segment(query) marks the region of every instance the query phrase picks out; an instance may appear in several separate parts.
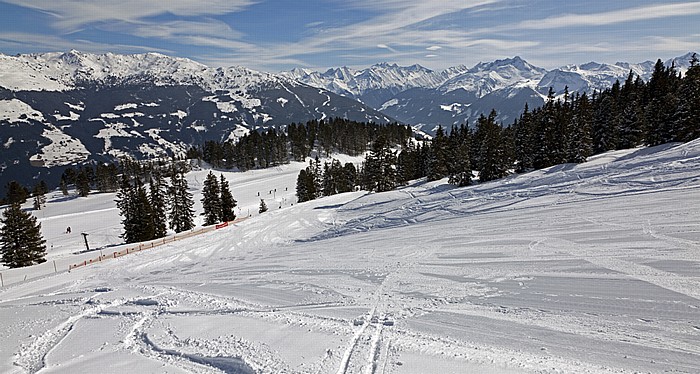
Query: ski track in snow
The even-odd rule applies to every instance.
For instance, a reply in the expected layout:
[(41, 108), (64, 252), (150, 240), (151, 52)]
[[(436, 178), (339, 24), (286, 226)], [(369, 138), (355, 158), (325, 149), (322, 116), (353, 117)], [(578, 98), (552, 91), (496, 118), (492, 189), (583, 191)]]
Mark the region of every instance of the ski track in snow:
[[(227, 228), (66, 273), (44, 276), (0, 290), (0, 334), (9, 348), (0, 350), (0, 371), (36, 373), (95, 369), (108, 373), (125, 372), (269, 373), (406, 374), (427, 372), (534, 373), (575, 373), (700, 372), (700, 215), (694, 203), (700, 195), (700, 140), (684, 145), (622, 151), (596, 157), (582, 165), (562, 165), (485, 184), (458, 189), (439, 182), (421, 182), (383, 194), (356, 192), (278, 208)], [(294, 185), (296, 170), (280, 168), (232, 179), (233, 196), (244, 206), (255, 206), (273, 184), (278, 190), (277, 203), (294, 193), (281, 187)], [(77, 211), (58, 209), (42, 219), (47, 225), (79, 215)], [(114, 213), (94, 200), (95, 216)], [(111, 366), (103, 357), (118, 357), (120, 365)], [(201, 171), (191, 179), (201, 180)]]

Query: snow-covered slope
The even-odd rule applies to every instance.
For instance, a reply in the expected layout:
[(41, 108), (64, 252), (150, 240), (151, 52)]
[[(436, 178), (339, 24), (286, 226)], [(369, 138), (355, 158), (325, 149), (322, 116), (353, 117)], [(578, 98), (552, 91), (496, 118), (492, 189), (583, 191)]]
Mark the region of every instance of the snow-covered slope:
[[(642, 373), (700, 371), (700, 303), (700, 216), (696, 202), (700, 194), (700, 140), (685, 144), (607, 152), (579, 165), (564, 165), (466, 188), (454, 188), (442, 182), (422, 182), (388, 193), (355, 192), (283, 207), (253, 217), (237, 225), (109, 261), (12, 285), (0, 290), (0, 372), (43, 372), (354, 373)], [(286, 187), (291, 169), (262, 171), (230, 175), (235, 199), (255, 204), (257, 190)], [(80, 204), (53, 201), (56, 217), (68, 218)], [(101, 224), (87, 217), (71, 216), (87, 229), (118, 224), (113, 221)], [(188, 176), (195, 190), (201, 174)], [(94, 214), (109, 208), (94, 206)], [(15, 270), (1, 272), (10, 278)]]

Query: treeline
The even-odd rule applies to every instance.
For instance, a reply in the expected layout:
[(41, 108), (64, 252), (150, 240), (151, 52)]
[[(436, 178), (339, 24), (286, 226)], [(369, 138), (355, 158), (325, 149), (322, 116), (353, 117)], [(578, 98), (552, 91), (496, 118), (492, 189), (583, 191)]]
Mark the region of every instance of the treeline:
[[(672, 142), (686, 142), (700, 137), (700, 65), (695, 55), (684, 77), (672, 67), (667, 67), (659, 60), (648, 83), (631, 73), (623, 83), (617, 82), (610, 88), (600, 92), (570, 95), (567, 88), (558, 99), (550, 88), (547, 102), (541, 107), (530, 111), (527, 105), (521, 116), (509, 126), (505, 127), (496, 122), (497, 112), (479, 116), (474, 130), (466, 126), (453, 127), (448, 135), (441, 126), (431, 141), (404, 143), (399, 152), (392, 143), (381, 137), (377, 138), (352, 182), (345, 182), (369, 191), (387, 191), (406, 184), (410, 180), (425, 177), (429, 182), (447, 177), (450, 183), (460, 186), (470, 185), (475, 174), (481, 182), (502, 178), (513, 172), (520, 173), (564, 163), (582, 163), (590, 156), (612, 150), (630, 148), (642, 145), (652, 146)], [(301, 201), (327, 195), (334, 189), (322, 188), (338, 178), (339, 166), (321, 169), (318, 162), (300, 172), (297, 183), (297, 195)], [(348, 191), (346, 184), (336, 192)], [(352, 172), (342, 177), (347, 181)]]
[(230, 140), (221, 142), (209, 141), (199, 148), (193, 147), (187, 153), (188, 158), (199, 158), (217, 168), (236, 168), (243, 170), (266, 168), (295, 161), (302, 161), (311, 155), (313, 150), (328, 156), (333, 153), (341, 153), (353, 156), (363, 154), (376, 139), (381, 136), (391, 142), (402, 143), (413, 135), (410, 127), (394, 123), (384, 125), (351, 121), (340, 117), (327, 120), (313, 120), (303, 124), (291, 124), (282, 129), (271, 128), (261, 132), (253, 131), (239, 138), (237, 142)]

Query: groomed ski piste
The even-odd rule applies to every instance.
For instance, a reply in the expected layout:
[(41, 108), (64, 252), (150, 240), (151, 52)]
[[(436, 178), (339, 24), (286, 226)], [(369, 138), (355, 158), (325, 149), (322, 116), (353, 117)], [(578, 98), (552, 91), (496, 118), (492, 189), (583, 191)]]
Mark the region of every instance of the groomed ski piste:
[[(339, 373), (700, 373), (700, 140), (688, 143), (610, 152), (578, 165), (564, 165), (463, 188), (450, 187), (445, 181), (420, 181), (388, 193), (352, 192), (294, 205), (294, 185), (303, 163), (244, 173), (225, 172), (246, 221), (114, 259), (67, 271), (67, 264), (95, 256), (98, 251), (119, 251), (121, 226), (113, 194), (98, 194), (83, 198), (52, 196), (46, 208), (36, 213), (50, 248), (47, 258), (52, 270), (0, 269), (8, 284), (0, 290), (0, 373)], [(198, 190), (208, 169), (187, 175), (200, 211)], [(82, 232), (86, 232), (94, 250), (83, 254)], [(258, 199), (265, 198), (270, 211), (257, 215)]]

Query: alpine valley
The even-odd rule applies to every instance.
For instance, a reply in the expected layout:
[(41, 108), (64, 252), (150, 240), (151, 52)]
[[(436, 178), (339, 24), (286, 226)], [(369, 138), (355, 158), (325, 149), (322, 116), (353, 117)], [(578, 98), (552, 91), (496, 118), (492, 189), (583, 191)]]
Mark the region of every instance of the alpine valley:
[[(461, 65), (437, 72), (415, 64), (407, 67), (383, 63), (363, 69), (335, 68), (322, 72), (300, 69), (275, 74), (256, 71), (242, 67), (212, 68), (191, 60), (154, 53), (131, 55), (70, 52), (9, 56), (0, 54), (0, 186), (14, 179), (26, 185), (39, 178), (55, 184), (66, 166), (92, 161), (108, 161), (127, 154), (140, 159), (181, 154), (189, 147), (210, 140), (234, 139), (252, 130), (335, 117), (367, 122), (384, 123), (395, 121), (413, 125), (417, 131), (433, 132), (437, 125), (470, 124), (481, 114), (496, 109), (502, 122), (508, 124), (519, 115), (526, 103), (532, 108), (543, 104), (550, 87), (557, 93), (600, 90), (626, 78), (630, 71), (647, 81), (653, 70), (654, 62), (569, 65), (549, 71), (532, 65), (519, 57), (478, 64), (470, 68)], [(689, 64), (689, 54), (667, 61), (683, 72)]]

